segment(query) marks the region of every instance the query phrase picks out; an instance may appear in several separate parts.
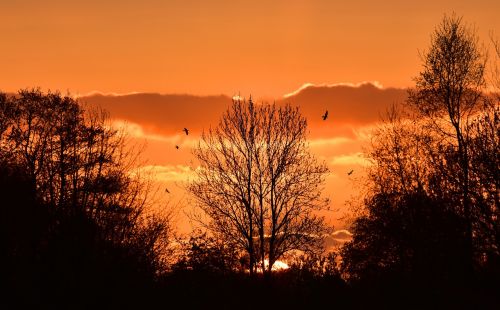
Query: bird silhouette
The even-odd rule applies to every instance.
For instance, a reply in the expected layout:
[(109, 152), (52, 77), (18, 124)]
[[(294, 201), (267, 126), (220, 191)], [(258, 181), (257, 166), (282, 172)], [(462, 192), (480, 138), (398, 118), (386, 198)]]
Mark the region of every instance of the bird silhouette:
[(183, 130), (187, 136), (189, 134), (189, 130), (186, 128), (183, 129)]
[(328, 111), (327, 109), (325, 113), (322, 117), (322, 119), (325, 120), (328, 118)]
[(169, 194), (170, 192), (167, 187), (166, 189), (165, 187), (165, 192)]
[(352, 170), (347, 173), (349, 176), (352, 175), (352, 174), (354, 170)]
[(175, 145), (175, 148), (178, 149), (179, 149), (179, 145)]

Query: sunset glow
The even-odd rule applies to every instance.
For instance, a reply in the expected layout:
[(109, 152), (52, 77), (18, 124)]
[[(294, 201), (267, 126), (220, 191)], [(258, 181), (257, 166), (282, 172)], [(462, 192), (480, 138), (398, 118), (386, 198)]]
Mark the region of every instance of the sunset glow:
[[(311, 150), (329, 165), (332, 173), (328, 180), (326, 193), (331, 199), (334, 208), (343, 210), (345, 202), (355, 195), (355, 182), (369, 163), (361, 156), (362, 146), (370, 140), (362, 135), (373, 125), (391, 104), (401, 102), (406, 96), (404, 88), (411, 85), (411, 79), (418, 71), (418, 47), (426, 46), (429, 32), (444, 12), (467, 12), (468, 19), (475, 20), (482, 34), (500, 27), (497, 13), (500, 7), (497, 1), (485, 1), (486, 10), (478, 10), (479, 4), (466, 1), (452, 1), (403, 4), (398, 1), (353, 3), (340, 3), (329, 1), (294, 1), (258, 2), (251, 5), (238, 1), (229, 5), (224, 1), (145, 1), (140, 3), (111, 1), (63, 1), (53, 0), (42, 3), (27, 0), (0, 3), (0, 24), (5, 48), (0, 51), (0, 86), (3, 91), (13, 92), (24, 87), (40, 86), (44, 89), (59, 89), (77, 95), (81, 102), (100, 105), (109, 111), (115, 126), (123, 126), (133, 140), (146, 145), (144, 152), (145, 167), (157, 172), (155, 178), (173, 190), (170, 200), (184, 200), (183, 186), (189, 175), (189, 167), (194, 168), (192, 150), (203, 131), (215, 125), (231, 100), (253, 97), (257, 101), (288, 102), (299, 105), (309, 122)], [(341, 214), (329, 214), (329, 221), (342, 229)], [(321, 116), (328, 108), (331, 116), (325, 123)], [(181, 130), (188, 126), (191, 134), (187, 137)], [(33, 43), (37, 45), (36, 52), (26, 46)], [(171, 96), (159, 94), (187, 94)]]
[(500, 0), (345, 1), (319, 0), (0, 0), (0, 266), (0, 303), (8, 309), (28, 308), (83, 309), (327, 309), (500, 309), (500, 237)]

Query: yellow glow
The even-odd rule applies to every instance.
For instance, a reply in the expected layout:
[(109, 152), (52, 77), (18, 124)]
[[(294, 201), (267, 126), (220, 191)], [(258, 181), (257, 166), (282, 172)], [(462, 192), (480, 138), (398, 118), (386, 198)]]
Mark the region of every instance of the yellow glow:
[(289, 265), (282, 261), (279, 261), (279, 260), (275, 262), (272, 268), (273, 271), (284, 270), (289, 268)]
[[(274, 264), (272, 268), (272, 271), (276, 271), (285, 270), (289, 268), (289, 265), (283, 261), (277, 260)], [(264, 264), (265, 264), (265, 268), (267, 269), (269, 265), (269, 263), (268, 259), (265, 259)], [(259, 267), (257, 268), (257, 272), (262, 273), (262, 269), (263, 268)]]

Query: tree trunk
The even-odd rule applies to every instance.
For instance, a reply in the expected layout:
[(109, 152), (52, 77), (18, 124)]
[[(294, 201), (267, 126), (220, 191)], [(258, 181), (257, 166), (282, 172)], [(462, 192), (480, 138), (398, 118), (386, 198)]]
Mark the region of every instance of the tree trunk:
[(467, 281), (473, 276), (474, 270), (474, 254), (473, 243), (472, 220), (472, 216), (471, 207), (469, 201), (469, 170), (468, 168), (469, 162), (466, 143), (465, 142), (459, 124), (456, 124), (455, 127), (459, 150), (458, 149), (462, 174), (461, 186), (462, 188), (462, 201), (465, 223), (465, 236), (466, 274)]

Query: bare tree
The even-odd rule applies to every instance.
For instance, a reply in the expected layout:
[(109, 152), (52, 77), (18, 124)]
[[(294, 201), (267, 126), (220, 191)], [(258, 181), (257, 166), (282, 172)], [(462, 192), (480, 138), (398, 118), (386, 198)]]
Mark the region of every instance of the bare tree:
[(307, 121), (300, 114), (299, 110), (288, 105), (278, 108), (273, 105), (262, 105), (259, 110), (259, 135), (260, 139), (255, 142), (254, 157), (257, 171), (253, 191), (257, 198), (257, 221), (259, 229), (261, 261), (262, 267), (268, 259), (267, 273), (271, 273), (273, 263), (287, 252), (293, 250), (314, 251), (322, 246), (323, 236), (327, 231), (322, 218), (314, 215), (313, 211), (326, 207), (328, 201), (321, 198), (321, 187), (328, 169), (324, 164), (318, 164), (313, 156), (309, 153), (306, 138)]
[(200, 208), (209, 219), (207, 226), (214, 234), (218, 235), (248, 254), (251, 274), (258, 265), (270, 275), (274, 262), (291, 250), (311, 251), (321, 247), (324, 234), (329, 231), (322, 218), (314, 213), (326, 207), (329, 201), (321, 198), (321, 191), (328, 168), (323, 164), (318, 164), (315, 158), (309, 154), (306, 139), (307, 122), (297, 108), (293, 108), (289, 105), (278, 107), (268, 104), (256, 105), (251, 101), (234, 100), (231, 108), (223, 115), (218, 127), (203, 134), (201, 141), (195, 153), (201, 165), (197, 172), (197, 178), (187, 187), (195, 198)]

